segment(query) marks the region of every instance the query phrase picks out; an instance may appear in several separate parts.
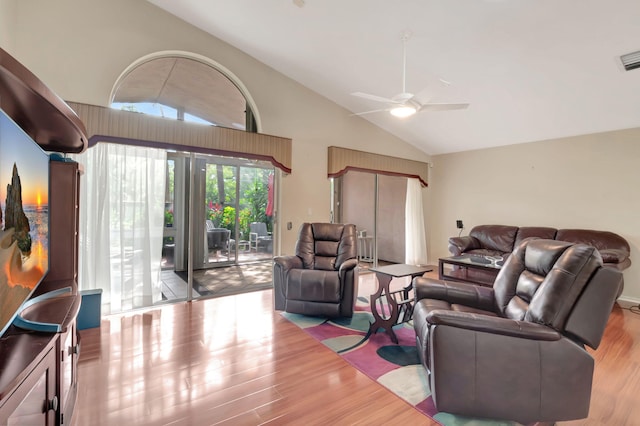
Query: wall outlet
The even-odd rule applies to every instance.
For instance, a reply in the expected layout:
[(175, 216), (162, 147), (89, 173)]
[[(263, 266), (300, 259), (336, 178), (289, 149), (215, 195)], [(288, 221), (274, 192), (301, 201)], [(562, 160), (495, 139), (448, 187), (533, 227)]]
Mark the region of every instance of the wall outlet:
[(462, 229), (464, 228), (463, 221), (461, 220), (456, 220), (456, 225), (457, 229)]

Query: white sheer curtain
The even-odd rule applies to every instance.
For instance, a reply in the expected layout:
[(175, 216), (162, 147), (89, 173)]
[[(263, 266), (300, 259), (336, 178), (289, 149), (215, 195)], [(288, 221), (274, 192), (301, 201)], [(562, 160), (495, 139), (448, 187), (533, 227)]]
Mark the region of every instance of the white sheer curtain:
[(405, 241), (406, 245), (405, 256), (405, 263), (412, 265), (427, 265), (427, 259), (426, 234), (424, 223), (424, 219), (422, 197), (422, 189), (419, 180), (415, 178), (409, 178), (407, 181), (407, 193), (405, 209)]
[(163, 237), (166, 151), (144, 147), (103, 143), (98, 144), (74, 158), (84, 166), (84, 174), (81, 181), (79, 255), (79, 284), (81, 290), (102, 288), (102, 314), (114, 313), (151, 305), (161, 299), (161, 254)]

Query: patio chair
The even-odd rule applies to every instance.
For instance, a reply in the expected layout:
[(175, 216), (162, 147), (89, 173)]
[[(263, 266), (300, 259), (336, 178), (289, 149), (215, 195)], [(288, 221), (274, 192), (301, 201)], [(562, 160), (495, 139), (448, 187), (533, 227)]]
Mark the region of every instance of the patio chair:
[(265, 247), (269, 252), (272, 245), (272, 236), (267, 230), (266, 224), (263, 222), (253, 222), (250, 224), (249, 245), (249, 249), (252, 250), (258, 251), (260, 247)]
[(229, 252), (230, 230), (223, 228), (216, 228), (211, 220), (206, 220), (206, 227), (207, 247), (209, 252), (214, 252), (217, 258), (218, 251), (226, 251), (228, 258), (229, 256)]

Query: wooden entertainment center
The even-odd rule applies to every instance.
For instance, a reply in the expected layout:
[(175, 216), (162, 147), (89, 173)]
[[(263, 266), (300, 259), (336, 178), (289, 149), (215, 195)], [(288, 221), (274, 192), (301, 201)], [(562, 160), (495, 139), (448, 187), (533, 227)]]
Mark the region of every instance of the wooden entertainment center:
[[(21, 330), (12, 325), (0, 338), (0, 425), (70, 425), (77, 394), (77, 363), (80, 347), (76, 326), (76, 320), (81, 300), (77, 286), (78, 222), (78, 205), (80, 169), (77, 163), (61, 159), (50, 162), (49, 223), (49, 270), (44, 280), (37, 288), (32, 297), (68, 287), (68, 292), (35, 304), (22, 311), (22, 317), (29, 320), (62, 325), (60, 333)], [(87, 148), (86, 131), (81, 121), (69, 106), (50, 90), (34, 75), (6, 52), (0, 48), (0, 107), (46, 151), (61, 153), (79, 153)]]

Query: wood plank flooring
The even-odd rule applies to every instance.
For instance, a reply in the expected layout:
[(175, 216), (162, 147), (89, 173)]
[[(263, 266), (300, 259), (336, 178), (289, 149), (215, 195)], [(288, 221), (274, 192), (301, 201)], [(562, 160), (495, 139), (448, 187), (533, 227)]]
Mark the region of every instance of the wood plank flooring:
[[(386, 389), (352, 367), (336, 354), (273, 311), (272, 290), (171, 305), (103, 318), (101, 327), (81, 331), (81, 352), (79, 364), (79, 394), (72, 425), (204, 425), (221, 424), (238, 425), (281, 424), (306, 425), (429, 425), (436, 424)], [(640, 425), (640, 337), (640, 316), (616, 305), (607, 327), (602, 345), (593, 354), (596, 364), (590, 414), (588, 419), (560, 423), (564, 425)]]
[(595, 360), (595, 367), (589, 418), (570, 422), (561, 422), (562, 425), (588, 426), (605, 425), (640, 425), (640, 312), (635, 307), (634, 312), (630, 311), (628, 303), (620, 302), (615, 305), (606, 328), (601, 344), (597, 350), (589, 350)]
[(349, 365), (342, 358), (272, 310), (272, 290), (266, 290), (239, 295), (171, 305), (130, 314), (103, 318), (100, 328), (81, 330), (81, 352), (79, 364), (79, 395), (73, 420), (75, 425), (201, 425), (224, 424), (234, 425), (283, 424), (327, 425), (346, 424), (404, 424), (427, 425), (435, 424), (408, 404)]

